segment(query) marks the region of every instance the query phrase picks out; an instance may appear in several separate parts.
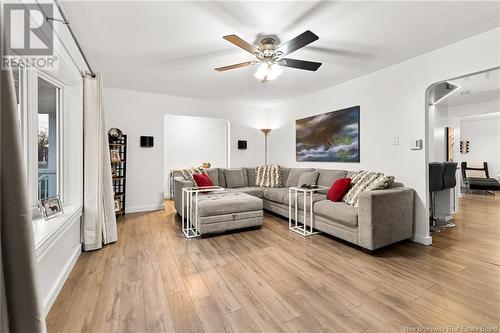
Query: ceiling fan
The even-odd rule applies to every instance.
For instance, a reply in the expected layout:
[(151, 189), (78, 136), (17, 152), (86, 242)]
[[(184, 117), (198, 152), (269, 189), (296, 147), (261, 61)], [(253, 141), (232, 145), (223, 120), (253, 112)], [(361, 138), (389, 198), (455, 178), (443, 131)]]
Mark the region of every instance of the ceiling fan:
[(255, 75), (261, 82), (265, 82), (276, 79), (283, 71), (281, 66), (294, 68), (311, 71), (316, 71), (322, 64), (318, 62), (307, 61), (288, 58), (283, 57), (319, 39), (319, 37), (312, 32), (308, 30), (277, 48), (275, 38), (266, 37), (261, 40), (261, 44), (258, 48), (248, 43), (236, 35), (229, 35), (222, 37), (226, 40), (241, 48), (255, 56), (256, 60), (215, 68), (216, 71), (224, 71), (248, 66), (261, 63)]

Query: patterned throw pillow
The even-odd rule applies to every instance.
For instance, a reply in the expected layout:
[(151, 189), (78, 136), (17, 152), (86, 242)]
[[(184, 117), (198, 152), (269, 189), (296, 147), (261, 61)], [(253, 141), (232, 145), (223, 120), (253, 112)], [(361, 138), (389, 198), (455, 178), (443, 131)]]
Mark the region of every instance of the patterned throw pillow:
[(193, 167), (189, 168), (181, 170), (181, 173), (185, 180), (187, 180), (191, 181), (196, 184), (195, 180), (193, 179), (193, 175), (196, 174), (201, 173), (207, 175), (208, 175), (206, 171), (203, 168), (199, 167)]
[(268, 165), (264, 166), (257, 166), (255, 173), (255, 185), (259, 186), (270, 187), (280, 187), (282, 184), (281, 170), (279, 165)]
[(352, 186), (348, 192), (344, 197), (343, 201), (346, 203), (355, 207), (358, 207), (359, 201), (359, 194), (369, 191), (376, 190), (384, 189), (388, 187), (392, 184), (394, 180), (394, 176), (387, 176), (380, 172), (361, 171), (352, 177), (352, 181), (351, 182)]

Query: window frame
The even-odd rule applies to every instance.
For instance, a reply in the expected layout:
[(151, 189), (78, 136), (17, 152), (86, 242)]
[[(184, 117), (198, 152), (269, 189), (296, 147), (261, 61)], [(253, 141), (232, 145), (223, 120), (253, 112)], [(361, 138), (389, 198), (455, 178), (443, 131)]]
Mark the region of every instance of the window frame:
[(40, 215), (38, 207), (38, 107), (38, 83), (39, 79), (43, 79), (52, 85), (57, 88), (56, 117), (56, 140), (57, 146), (56, 167), (57, 191), (63, 205), (65, 204), (64, 187), (64, 96), (66, 87), (63, 83), (46, 73), (35, 68), (31, 68), (22, 71), (26, 73), (25, 90), (25, 94), (27, 109), (22, 114), (25, 118), (23, 126), (26, 132), (23, 136), (25, 140), (25, 150), (27, 165), (28, 184), (30, 200), (30, 205), (34, 218)]

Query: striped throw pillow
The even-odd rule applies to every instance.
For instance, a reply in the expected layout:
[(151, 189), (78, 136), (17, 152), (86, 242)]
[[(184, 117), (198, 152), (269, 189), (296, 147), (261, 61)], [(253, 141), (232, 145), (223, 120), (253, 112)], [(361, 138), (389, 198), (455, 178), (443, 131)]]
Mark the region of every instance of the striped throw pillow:
[(357, 174), (353, 176), (351, 182), (352, 186), (348, 192), (344, 197), (343, 201), (346, 203), (355, 207), (358, 207), (359, 201), (359, 194), (369, 191), (384, 189), (390, 186), (390, 185), (394, 180), (394, 176), (387, 176), (380, 172), (361, 171)]
[(256, 168), (255, 181), (255, 185), (259, 186), (268, 187), (280, 187), (282, 183), (281, 173), (279, 165), (267, 165), (265, 166), (259, 166)]
[(201, 173), (202, 174), (208, 175), (204, 168), (198, 167), (192, 167), (190, 168), (189, 168), (181, 170), (181, 173), (185, 180), (187, 180), (192, 181), (195, 185), (196, 183), (194, 179), (193, 176), (195, 174)]

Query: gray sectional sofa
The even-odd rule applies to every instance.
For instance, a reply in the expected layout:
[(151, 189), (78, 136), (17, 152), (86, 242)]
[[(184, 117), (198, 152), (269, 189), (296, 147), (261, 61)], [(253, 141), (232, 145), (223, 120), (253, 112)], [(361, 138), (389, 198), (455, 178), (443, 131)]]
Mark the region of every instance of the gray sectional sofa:
[[(395, 182), (390, 188), (368, 192), (360, 194), (358, 208), (342, 202), (333, 202), (327, 199), (326, 193), (314, 193), (313, 200), (314, 228), (318, 230), (370, 250), (374, 250), (382, 247), (411, 237), (413, 224), (414, 190)], [(288, 188), (292, 186), (297, 186), (301, 173), (318, 171), (319, 175), (317, 181), (317, 185), (330, 187), (336, 179), (351, 176), (356, 173), (345, 170), (335, 170), (304, 168), (289, 168), (281, 167), (283, 187), (275, 188), (259, 187), (255, 186), (255, 168), (234, 168), (228, 169), (216, 168), (208, 169), (207, 173), (215, 185), (227, 188), (223, 193), (243, 193), (253, 197), (262, 199), (262, 206), (266, 210), (288, 218), (288, 206), (290, 198)], [(182, 188), (195, 186), (192, 182), (180, 177), (174, 177), (174, 197), (176, 210), (180, 214), (182, 210), (181, 197)], [(299, 214), (299, 222), (303, 222), (303, 205), (302, 200), (298, 200)], [(221, 231), (227, 227), (212, 227), (211, 231)], [(254, 212), (251, 218), (255, 221), (256, 216)], [(218, 194), (206, 194), (209, 196)]]

